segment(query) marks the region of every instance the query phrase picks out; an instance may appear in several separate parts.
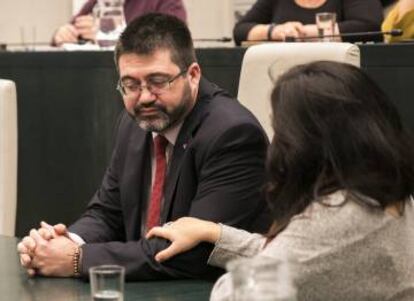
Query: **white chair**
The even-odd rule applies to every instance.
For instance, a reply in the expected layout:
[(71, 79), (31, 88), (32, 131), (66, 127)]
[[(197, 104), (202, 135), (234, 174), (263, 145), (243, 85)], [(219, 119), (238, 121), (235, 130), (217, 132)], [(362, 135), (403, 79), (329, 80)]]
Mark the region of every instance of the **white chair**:
[(0, 79), (0, 235), (14, 236), (15, 232), (16, 209), (17, 199), (17, 118), (17, 105), (16, 88), (14, 82)]
[(271, 125), (271, 117), (270, 94), (274, 85), (269, 76), (269, 68), (271, 67), (273, 80), (277, 80), (280, 75), (292, 67), (296, 65), (308, 63), (313, 61), (326, 60), (348, 63), (360, 67), (360, 55), (358, 46), (348, 43), (325, 43), (313, 42), (311, 43), (270, 43), (251, 46), (246, 52), (243, 59), (239, 84), (238, 97), (239, 101), (253, 113), (262, 125), (271, 140), (273, 136), (273, 131)]

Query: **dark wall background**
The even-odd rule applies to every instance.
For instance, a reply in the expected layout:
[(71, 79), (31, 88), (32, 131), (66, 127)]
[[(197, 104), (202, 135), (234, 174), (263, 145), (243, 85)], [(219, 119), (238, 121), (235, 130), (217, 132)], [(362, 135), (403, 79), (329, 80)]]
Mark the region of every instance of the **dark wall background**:
[[(100, 182), (110, 156), (113, 139), (112, 135), (117, 116), (122, 108), (122, 100), (115, 88), (118, 77), (115, 70), (111, 52), (0, 52), (0, 77), (14, 80), (17, 86), (18, 104), (19, 155), (18, 180), (18, 195), (16, 235), (21, 237), (43, 220), (53, 223), (61, 222), (69, 224), (81, 214)], [(240, 64), (244, 51), (216, 53), (214, 50), (208, 49), (199, 53), (200, 62), (206, 67), (202, 70), (206, 75), (232, 91), (237, 91)]]

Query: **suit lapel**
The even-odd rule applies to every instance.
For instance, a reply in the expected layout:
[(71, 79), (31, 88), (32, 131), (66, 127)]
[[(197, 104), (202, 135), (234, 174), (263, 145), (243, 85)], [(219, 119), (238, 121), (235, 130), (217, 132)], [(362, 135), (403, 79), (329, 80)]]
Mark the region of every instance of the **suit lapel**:
[(141, 225), (142, 213), (145, 208), (146, 201), (151, 183), (151, 146), (152, 136), (150, 132), (145, 132), (138, 129), (131, 137), (129, 142), (130, 146), (127, 160), (128, 164), (125, 168), (125, 174), (124, 178), (129, 180), (124, 184), (126, 197), (122, 198), (129, 201), (125, 205), (125, 210), (131, 219), (128, 223), (129, 233), (132, 233), (132, 237), (136, 238), (141, 236), (140, 229), (137, 225)]
[(196, 103), (193, 109), (186, 118), (177, 138), (169, 168), (164, 190), (164, 203), (161, 215), (161, 224), (167, 221), (168, 214), (173, 203), (174, 195), (176, 189), (183, 160), (188, 148), (197, 129), (202, 122), (204, 117), (207, 113), (206, 106), (209, 101), (205, 99), (211, 95), (205, 92), (213, 90), (208, 86), (212, 84), (203, 79), (200, 83), (199, 95), (198, 95)]

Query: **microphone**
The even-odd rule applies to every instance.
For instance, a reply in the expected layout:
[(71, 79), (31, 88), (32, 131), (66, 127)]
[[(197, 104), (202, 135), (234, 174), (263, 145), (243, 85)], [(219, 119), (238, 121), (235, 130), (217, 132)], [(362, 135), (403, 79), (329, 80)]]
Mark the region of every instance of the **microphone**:
[(390, 35), (394, 37), (403, 35), (403, 31), (400, 29), (393, 29), (389, 31), (372, 31), (364, 32), (344, 33), (328, 35), (318, 36), (297, 37), (286, 37), (285, 40), (287, 42), (294, 42), (298, 41), (311, 40), (325, 38), (339, 38), (354, 37), (358, 37), (375, 36)]
[(220, 38), (194, 38), (193, 41), (196, 42), (223, 42), (223, 43), (227, 42), (231, 42), (232, 40), (232, 38), (228, 37), (222, 37)]
[[(49, 42), (32, 42), (22, 43), (24, 42), (16, 43), (4, 43), (0, 42), (0, 51), (7, 51), (8, 49), (8, 47), (23, 47), (28, 49), (33, 48), (37, 46), (48, 46), (56, 48), (56, 46), (51, 45), (51, 44), (50, 40)], [(81, 45), (83, 45), (89, 42), (93, 42), (90, 40), (88, 40), (80, 38), (76, 44)]]
[(29, 48), (36, 46), (46, 46), (51, 44), (48, 42), (43, 42), (25, 43), (4, 43), (0, 42), (0, 51), (7, 51), (8, 49), (8, 47), (23, 47), (28, 49)]

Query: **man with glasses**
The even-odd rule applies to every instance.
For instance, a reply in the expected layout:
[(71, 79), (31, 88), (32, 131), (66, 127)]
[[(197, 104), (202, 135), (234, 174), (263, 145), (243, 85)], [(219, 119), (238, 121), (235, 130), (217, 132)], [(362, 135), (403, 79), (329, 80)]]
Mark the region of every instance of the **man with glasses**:
[(122, 35), (115, 50), (115, 58), (120, 77), (117, 87), (123, 97), (125, 110), (120, 117), (113, 154), (102, 183), (82, 217), (66, 230), (64, 225), (50, 226), (44, 222), (40, 229), (31, 231), (18, 246), (21, 262), (30, 274), (38, 274), (46, 276), (87, 276), (89, 267), (104, 264), (118, 264), (126, 267), (126, 275), (128, 280), (142, 280), (180, 278), (214, 278), (223, 271), (207, 266), (208, 255), (214, 246), (204, 243), (186, 253), (163, 263), (155, 261), (155, 254), (168, 246), (169, 242), (162, 239), (145, 239), (145, 235), (152, 227), (168, 223), (184, 216), (192, 216), (259, 232), (265, 231), (269, 224), (267, 209), (260, 192), (263, 179), (265, 155), (268, 142), (265, 134), (254, 116), (222, 90), (202, 77), (200, 67), (196, 60), (190, 33), (185, 24), (175, 17), (159, 14), (150, 14), (132, 21)]

